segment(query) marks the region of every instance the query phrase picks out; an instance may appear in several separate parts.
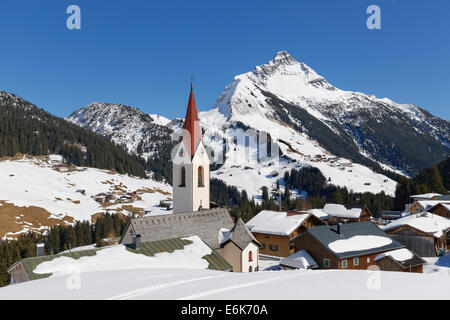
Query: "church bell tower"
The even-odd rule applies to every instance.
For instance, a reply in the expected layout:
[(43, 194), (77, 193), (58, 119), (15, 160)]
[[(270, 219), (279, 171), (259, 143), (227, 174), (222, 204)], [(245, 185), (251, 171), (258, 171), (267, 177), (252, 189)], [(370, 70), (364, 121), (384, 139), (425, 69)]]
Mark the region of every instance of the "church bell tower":
[(204, 145), (202, 139), (202, 132), (199, 123), (193, 89), (193, 85), (191, 84), (190, 94), (183, 130), (183, 140), (177, 145), (175, 155), (173, 161), (173, 213), (181, 213), (198, 211), (204, 209), (209, 209), (210, 203), (209, 189), (210, 183), (210, 175), (209, 168), (210, 162)]

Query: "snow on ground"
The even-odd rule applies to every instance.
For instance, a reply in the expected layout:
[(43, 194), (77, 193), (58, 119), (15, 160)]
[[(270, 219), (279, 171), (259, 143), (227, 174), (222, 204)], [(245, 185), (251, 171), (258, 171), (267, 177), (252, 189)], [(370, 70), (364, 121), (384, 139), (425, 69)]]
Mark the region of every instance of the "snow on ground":
[(336, 253), (341, 253), (346, 252), (367, 250), (369, 249), (381, 247), (388, 245), (392, 243), (391, 239), (386, 237), (370, 235), (358, 235), (347, 239), (337, 240), (328, 244), (329, 248)]
[[(62, 157), (55, 155), (47, 157), (38, 157), (34, 158), (24, 157), (20, 159), (0, 161), (0, 176), (3, 183), (0, 184), (0, 201), (20, 207), (34, 206), (47, 210), (51, 218), (61, 219), (65, 216), (69, 216), (77, 220), (90, 220), (91, 214), (124, 208), (121, 213), (128, 214), (127, 205), (145, 211), (146, 209), (159, 211), (158, 206), (161, 200), (167, 200), (171, 195), (172, 188), (167, 184), (154, 181), (150, 179), (145, 179), (112, 173), (110, 171), (91, 168), (84, 168), (78, 167), (72, 168), (56, 167), (61, 165)], [(96, 194), (104, 192), (111, 192), (117, 194), (136, 191), (141, 189), (140, 195), (143, 200), (136, 200), (131, 203), (123, 203), (103, 206), (93, 199)], [(23, 232), (30, 230), (30, 226), (26, 224), (26, 217), (21, 217), (25, 222), (16, 221), (24, 228)], [(76, 191), (85, 190), (85, 195)]]
[(128, 251), (124, 245), (115, 245), (104, 249), (98, 250), (94, 256), (88, 256), (75, 259), (63, 256), (54, 259), (50, 261), (39, 264), (33, 272), (39, 274), (52, 273), (52, 277), (70, 274), (75, 268), (83, 273), (88, 272), (111, 270), (117, 270), (159, 268), (178, 268), (181, 264), (184, 269), (198, 268), (199, 269), (207, 269), (209, 264), (206, 260), (201, 257), (211, 253), (211, 249), (197, 236), (193, 236), (184, 238), (194, 243), (187, 245), (181, 250), (176, 250), (172, 253), (164, 252), (158, 253), (151, 257), (135, 253)]
[(250, 299), (285, 299), (289, 300), (328, 299), (450, 299), (450, 275), (443, 273), (424, 274), (393, 272), (380, 272), (361, 270), (315, 270), (269, 271), (250, 273), (235, 273), (194, 269), (157, 269), (148, 269), (110, 270), (93, 272), (81, 272), (80, 277), (79, 288), (70, 285), (75, 275), (53, 277), (0, 288), (0, 299), (116, 299), (120, 300), (135, 299)]

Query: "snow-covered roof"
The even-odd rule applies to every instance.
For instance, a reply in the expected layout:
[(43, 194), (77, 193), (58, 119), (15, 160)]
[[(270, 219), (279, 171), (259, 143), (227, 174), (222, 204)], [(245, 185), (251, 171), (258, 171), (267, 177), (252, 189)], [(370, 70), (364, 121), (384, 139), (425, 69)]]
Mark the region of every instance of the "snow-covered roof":
[(310, 209), (306, 211), (312, 214), (318, 218), (322, 219), (326, 219), (330, 216), (321, 209)]
[(427, 210), (431, 208), (436, 205), (441, 203), (448, 204), (450, 203), (450, 201), (434, 200), (419, 200), (415, 202), (417, 203), (425, 210)]
[(355, 208), (347, 209), (344, 205), (340, 204), (325, 204), (325, 206), (321, 209), (323, 213), (327, 215), (332, 216), (343, 218), (359, 218), (362, 212), (362, 208)]
[(243, 219), (239, 218), (230, 231), (228, 228), (221, 228), (219, 231), (219, 237), (220, 247), (224, 246), (227, 242), (231, 241), (238, 247), (243, 250), (252, 242), (256, 243), (259, 247), (261, 245), (256, 239), (242, 220)]
[(414, 255), (411, 251), (406, 248), (400, 248), (402, 249), (398, 249), (390, 251), (385, 252), (380, 254), (375, 257), (374, 261), (377, 261), (387, 256), (389, 256), (395, 260), (401, 262), (412, 259)]
[(392, 238), (371, 221), (358, 222), (345, 224), (339, 226), (336, 225), (332, 226), (309, 229), (307, 232), (315, 238), (323, 247), (327, 249), (336, 256), (340, 258), (344, 258), (383, 252), (396, 249), (403, 248), (404, 246)]
[(305, 250), (301, 250), (281, 260), (279, 264), (282, 265), (293, 268), (300, 269), (306, 269), (310, 268), (312, 269), (319, 268), (318, 264), (316, 262), (309, 253)]
[(441, 196), (441, 194), (437, 193), (425, 193), (427, 194), (412, 195), (411, 198), (429, 199), (431, 199), (433, 197), (437, 196)]
[(333, 252), (338, 253), (343, 253), (347, 252), (368, 250), (385, 246), (392, 244), (393, 240), (388, 237), (381, 236), (377, 235), (358, 235), (345, 239), (340, 239), (332, 242), (327, 245)]
[(251, 232), (263, 233), (279, 235), (289, 235), (305, 221), (310, 215), (309, 213), (289, 215), (285, 212), (273, 211), (267, 210), (263, 210), (250, 220), (246, 224)]
[(413, 215), (409, 215), (399, 219), (395, 220), (384, 226), (382, 228), (385, 232), (396, 228), (402, 226), (407, 225), (420, 231), (434, 235), (436, 237), (441, 237), (444, 231), (450, 228), (450, 220), (441, 216), (427, 212), (419, 213)]

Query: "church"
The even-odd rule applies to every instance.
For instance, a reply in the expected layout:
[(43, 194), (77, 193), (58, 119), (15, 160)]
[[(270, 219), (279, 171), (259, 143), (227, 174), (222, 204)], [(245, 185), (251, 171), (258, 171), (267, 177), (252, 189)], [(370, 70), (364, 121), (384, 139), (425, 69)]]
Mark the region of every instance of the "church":
[(197, 235), (212, 249), (228, 262), (233, 267), (232, 272), (253, 272), (259, 270), (259, 250), (260, 244), (254, 237), (240, 217), (234, 223), (226, 208), (210, 208), (210, 161), (204, 144), (202, 140), (202, 132), (198, 118), (192, 83), (183, 130), (182, 139), (175, 149), (173, 161), (173, 214), (142, 217), (134, 218), (129, 221), (119, 243), (132, 245), (138, 239), (142, 243), (160, 240), (185, 237)]

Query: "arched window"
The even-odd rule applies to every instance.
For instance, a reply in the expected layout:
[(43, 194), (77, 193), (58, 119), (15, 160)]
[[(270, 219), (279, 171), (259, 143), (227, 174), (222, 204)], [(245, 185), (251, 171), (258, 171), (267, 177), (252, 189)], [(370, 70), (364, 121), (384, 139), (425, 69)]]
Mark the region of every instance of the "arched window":
[(252, 257), (252, 253), (250, 250), (249, 252), (249, 262), (253, 261)]
[(204, 187), (204, 170), (203, 166), (199, 166), (198, 169), (198, 187)]
[(180, 187), (185, 187), (186, 183), (186, 173), (185, 168), (183, 165), (181, 168), (181, 180)]

